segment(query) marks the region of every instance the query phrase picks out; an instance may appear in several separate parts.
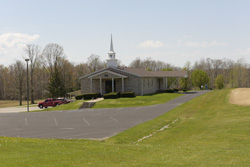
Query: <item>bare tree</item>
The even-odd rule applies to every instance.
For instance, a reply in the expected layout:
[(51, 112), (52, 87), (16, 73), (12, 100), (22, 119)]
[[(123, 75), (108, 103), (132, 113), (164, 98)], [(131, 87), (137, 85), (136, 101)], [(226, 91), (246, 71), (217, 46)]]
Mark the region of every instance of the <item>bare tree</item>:
[(25, 64), (19, 60), (18, 59), (12, 67), (12, 71), (14, 76), (14, 83), (15, 87), (18, 91), (19, 97), (19, 105), (22, 105), (22, 98), (24, 90), (25, 82), (26, 81), (24, 81), (26, 72), (25, 69)]
[[(49, 92), (49, 94), (54, 96), (59, 94), (54, 94), (53, 92), (54, 88), (55, 90), (59, 88), (60, 88), (60, 97), (63, 93), (62, 92), (66, 93), (65, 88), (65, 84), (63, 78), (62, 71), (65, 58), (64, 51), (63, 47), (55, 43), (49, 43), (51, 44), (47, 44), (43, 50), (42, 54), (44, 59), (44, 66), (47, 70), (49, 74), (48, 78), (49, 78), (48, 86), (47, 89)], [(58, 79), (56, 82), (56, 84), (54, 84), (55, 78), (59, 78)]]
[(82, 76), (83, 76), (90, 73), (90, 69), (88, 68), (88, 64), (86, 63), (83, 63), (79, 64), (74, 67), (74, 71), (76, 79), (77, 79), (76, 88), (78, 91), (81, 87), (81, 83), (79, 78)]
[(100, 56), (93, 54), (91, 54), (88, 58), (88, 62), (87, 60), (88, 67), (91, 72), (94, 72), (100, 69), (104, 68), (105, 64), (105, 63), (100, 60)]
[(30, 84), (31, 88), (30, 86), (31, 93), (30, 91), (31, 95), (31, 104), (32, 104), (36, 103), (34, 101), (34, 71), (37, 64), (37, 60), (39, 59), (39, 56), (41, 56), (41, 48), (37, 45), (26, 45), (26, 48), (25, 46), (24, 50), (28, 56), (30, 60)]
[(56, 63), (57, 66), (61, 66), (63, 61), (62, 61), (65, 55), (64, 56), (64, 51), (63, 47), (55, 43), (49, 43), (51, 44), (47, 44), (43, 50), (42, 54), (44, 59), (45, 66), (48, 68), (50, 74), (52, 74), (54, 68), (53, 68)]
[(140, 58), (138, 57), (130, 63), (129, 67), (137, 68), (141, 68), (142, 66), (142, 62)]

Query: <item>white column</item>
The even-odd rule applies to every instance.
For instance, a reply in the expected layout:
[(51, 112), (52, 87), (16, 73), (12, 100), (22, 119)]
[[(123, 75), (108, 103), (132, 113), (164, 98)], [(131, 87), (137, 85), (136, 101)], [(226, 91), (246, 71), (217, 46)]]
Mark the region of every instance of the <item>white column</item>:
[(114, 78), (112, 78), (112, 92), (114, 92)]
[(168, 81), (166, 77), (166, 89), (168, 89)]
[(92, 78), (90, 78), (90, 93), (92, 93)]
[(100, 93), (102, 96), (102, 79), (100, 77)]
[(124, 92), (124, 78), (122, 78), (122, 92)]

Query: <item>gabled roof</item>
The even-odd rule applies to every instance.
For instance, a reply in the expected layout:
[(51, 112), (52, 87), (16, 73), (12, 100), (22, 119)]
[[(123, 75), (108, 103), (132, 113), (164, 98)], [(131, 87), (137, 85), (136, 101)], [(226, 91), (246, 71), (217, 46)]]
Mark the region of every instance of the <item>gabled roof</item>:
[(185, 71), (148, 71), (141, 68), (124, 68), (124, 70), (131, 73), (136, 74), (142, 77), (187, 77), (187, 72)]
[(112, 71), (113, 70), (118, 71), (129, 74), (139, 77), (141, 77), (136, 74), (134, 74), (124, 70), (124, 69), (119, 67), (115, 67), (109, 66), (111, 67), (104, 68), (100, 70), (93, 72), (89, 74), (83, 75), (85, 76), (80, 77), (80, 79), (94, 75), (101, 73), (101, 72), (111, 70)]
[(187, 72), (185, 71), (148, 71), (141, 68), (136, 68), (118, 67), (108, 67), (89, 74), (85, 75), (79, 78), (81, 79), (87, 77), (91, 78), (93, 76), (99, 75), (101, 73), (114, 70), (120, 72), (130, 74), (139, 77), (187, 77)]
[(127, 78), (127, 76), (120, 74), (109, 70), (105, 70), (100, 72), (89, 76), (88, 78), (92, 78), (99, 75), (106, 73), (112, 74), (120, 78)]

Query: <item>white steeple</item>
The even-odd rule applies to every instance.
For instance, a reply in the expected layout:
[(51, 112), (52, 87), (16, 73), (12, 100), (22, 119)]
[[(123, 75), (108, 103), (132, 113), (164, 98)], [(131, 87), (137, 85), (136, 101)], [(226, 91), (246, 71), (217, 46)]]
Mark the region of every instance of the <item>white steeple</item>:
[(115, 53), (116, 54), (114, 51), (113, 46), (112, 34), (111, 33), (111, 38), (110, 51), (108, 52), (109, 58), (108, 60), (107, 58), (107, 67), (114, 66), (112, 67), (117, 67), (118, 65), (118, 61), (115, 57)]
[(111, 38), (110, 51), (114, 52), (113, 48), (113, 44), (112, 35), (111, 33)]

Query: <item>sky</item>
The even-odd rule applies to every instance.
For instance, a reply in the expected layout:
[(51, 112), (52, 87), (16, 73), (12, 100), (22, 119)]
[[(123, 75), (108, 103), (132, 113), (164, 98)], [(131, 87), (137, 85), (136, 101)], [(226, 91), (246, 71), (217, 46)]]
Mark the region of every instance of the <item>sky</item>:
[(121, 61), (123, 65), (128, 65), (137, 58), (143, 59), (150, 58), (172, 64), (176, 66), (183, 67), (188, 60), (192, 63), (203, 58), (222, 59), (224, 58), (236, 61), (241, 58), (250, 63), (250, 0), (148, 0), (57, 0), (0, 0), (0, 64), (7, 66), (15, 62), (15, 60), (23, 60), (28, 56), (24, 53), (23, 49), (26, 44), (33, 44), (41, 46), (43, 48), (50, 43), (57, 43), (63, 47), (68, 60), (76, 64), (87, 62), (87, 58), (92, 54), (99, 55), (102, 61), (107, 59), (110, 46), (111, 33), (113, 37), (114, 50), (116, 53), (116, 58)]

